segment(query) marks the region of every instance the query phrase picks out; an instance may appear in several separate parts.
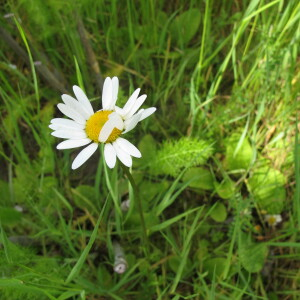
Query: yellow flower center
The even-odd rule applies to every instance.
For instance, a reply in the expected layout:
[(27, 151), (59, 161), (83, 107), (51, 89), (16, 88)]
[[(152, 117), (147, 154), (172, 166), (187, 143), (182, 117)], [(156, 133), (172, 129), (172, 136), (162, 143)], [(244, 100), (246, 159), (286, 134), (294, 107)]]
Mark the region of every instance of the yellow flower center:
[[(85, 130), (88, 137), (92, 140), (97, 143), (99, 143), (99, 140), (98, 140), (100, 132), (102, 128), (108, 119), (108, 116), (114, 111), (98, 111), (89, 118), (86, 123), (86, 127)], [(122, 131), (116, 128), (115, 127), (105, 143), (110, 143), (116, 140), (120, 135)]]
[(270, 226), (272, 226), (276, 224), (277, 223), (277, 219), (273, 216), (271, 216), (268, 218), (268, 222)]

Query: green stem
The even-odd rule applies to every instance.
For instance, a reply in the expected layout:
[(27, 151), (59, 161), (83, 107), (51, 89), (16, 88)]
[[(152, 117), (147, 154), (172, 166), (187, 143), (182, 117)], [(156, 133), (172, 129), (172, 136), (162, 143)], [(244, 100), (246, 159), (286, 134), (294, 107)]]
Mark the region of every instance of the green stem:
[(145, 253), (147, 257), (149, 253), (149, 244), (147, 234), (146, 226), (143, 212), (141, 198), (140, 198), (138, 186), (137, 186), (133, 177), (129, 171), (129, 168), (128, 168), (122, 164), (122, 168), (126, 175), (133, 189), (135, 201), (137, 202), (138, 209), (140, 217), (142, 228), (142, 239), (143, 243), (145, 246)]

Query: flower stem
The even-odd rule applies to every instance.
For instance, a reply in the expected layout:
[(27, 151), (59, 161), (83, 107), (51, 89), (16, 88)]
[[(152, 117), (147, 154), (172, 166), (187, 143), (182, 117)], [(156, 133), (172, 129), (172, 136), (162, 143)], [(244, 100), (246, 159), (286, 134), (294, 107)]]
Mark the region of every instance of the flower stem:
[(148, 256), (149, 252), (149, 244), (147, 234), (146, 226), (143, 212), (141, 198), (140, 198), (138, 186), (136, 185), (135, 181), (128, 168), (122, 164), (122, 168), (126, 175), (133, 189), (135, 201), (137, 202), (138, 209), (140, 217), (142, 228), (142, 241), (145, 246), (144, 251), (145, 249), (145, 255)]

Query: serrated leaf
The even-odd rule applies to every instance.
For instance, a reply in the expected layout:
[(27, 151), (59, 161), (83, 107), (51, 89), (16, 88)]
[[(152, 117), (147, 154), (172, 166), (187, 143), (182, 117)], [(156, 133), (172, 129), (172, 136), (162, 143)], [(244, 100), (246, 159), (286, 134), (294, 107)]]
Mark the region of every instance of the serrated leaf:
[(268, 249), (267, 245), (262, 243), (258, 244), (257, 244), (250, 242), (242, 242), (242, 243), (239, 249), (239, 257), (242, 265), (248, 272), (253, 273), (261, 271), (264, 265), (265, 259), (267, 255)]
[(155, 174), (161, 174), (170, 175), (175, 177), (179, 174), (181, 170), (187, 167), (191, 167), (200, 165), (205, 163), (212, 154), (213, 150), (212, 146), (206, 141), (185, 137), (178, 140), (169, 141), (165, 142), (157, 152), (150, 166), (150, 170)]
[(57, 178), (56, 178), (52, 176), (45, 176), (43, 179), (42, 183), (43, 183), (40, 190), (41, 194), (43, 200), (50, 201), (52, 201), (55, 197), (55, 193), (53, 189), (57, 187), (58, 183), (57, 182)]
[(13, 186), (14, 198), (17, 203), (25, 202), (29, 194), (32, 198), (32, 196), (38, 193), (38, 189), (35, 187), (39, 186), (39, 180), (40, 180), (37, 175), (38, 171), (34, 168), (34, 164), (30, 165), (24, 164), (20, 164), (16, 165), (15, 170), (16, 177), (13, 178)]

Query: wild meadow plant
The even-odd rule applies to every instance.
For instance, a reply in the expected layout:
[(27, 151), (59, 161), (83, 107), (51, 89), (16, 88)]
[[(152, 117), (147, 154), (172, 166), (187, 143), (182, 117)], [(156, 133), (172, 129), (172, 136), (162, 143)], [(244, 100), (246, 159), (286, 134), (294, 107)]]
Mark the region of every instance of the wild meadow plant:
[[(138, 123), (148, 117), (156, 111), (155, 107), (144, 109), (139, 109), (146, 99), (146, 95), (139, 96), (140, 88), (136, 89), (134, 93), (130, 96), (123, 108), (116, 106), (116, 102), (118, 97), (119, 81), (117, 77), (107, 77), (104, 82), (102, 97), (102, 109), (94, 112), (92, 105), (81, 88), (77, 86), (73, 86), (73, 90), (77, 100), (70, 96), (65, 94), (62, 95), (63, 104), (57, 104), (58, 109), (70, 119), (58, 118), (52, 119), (49, 127), (53, 130), (52, 135), (59, 138), (67, 139), (57, 145), (57, 149), (70, 149), (88, 145), (77, 155), (72, 164), (72, 169), (77, 169), (89, 159), (98, 148), (100, 143), (104, 144), (104, 150), (103, 152), (106, 164), (110, 168), (114, 168), (116, 164), (116, 157), (121, 161), (123, 169), (132, 185), (138, 205), (143, 231), (143, 241), (149, 253), (147, 238), (146, 227), (144, 219), (141, 201), (136, 183), (126, 167), (130, 168), (132, 165), (132, 156), (138, 158), (142, 156), (141, 152), (132, 144), (128, 141), (120, 136), (134, 129)], [(119, 263), (117, 263), (117, 270), (119, 267)]]

